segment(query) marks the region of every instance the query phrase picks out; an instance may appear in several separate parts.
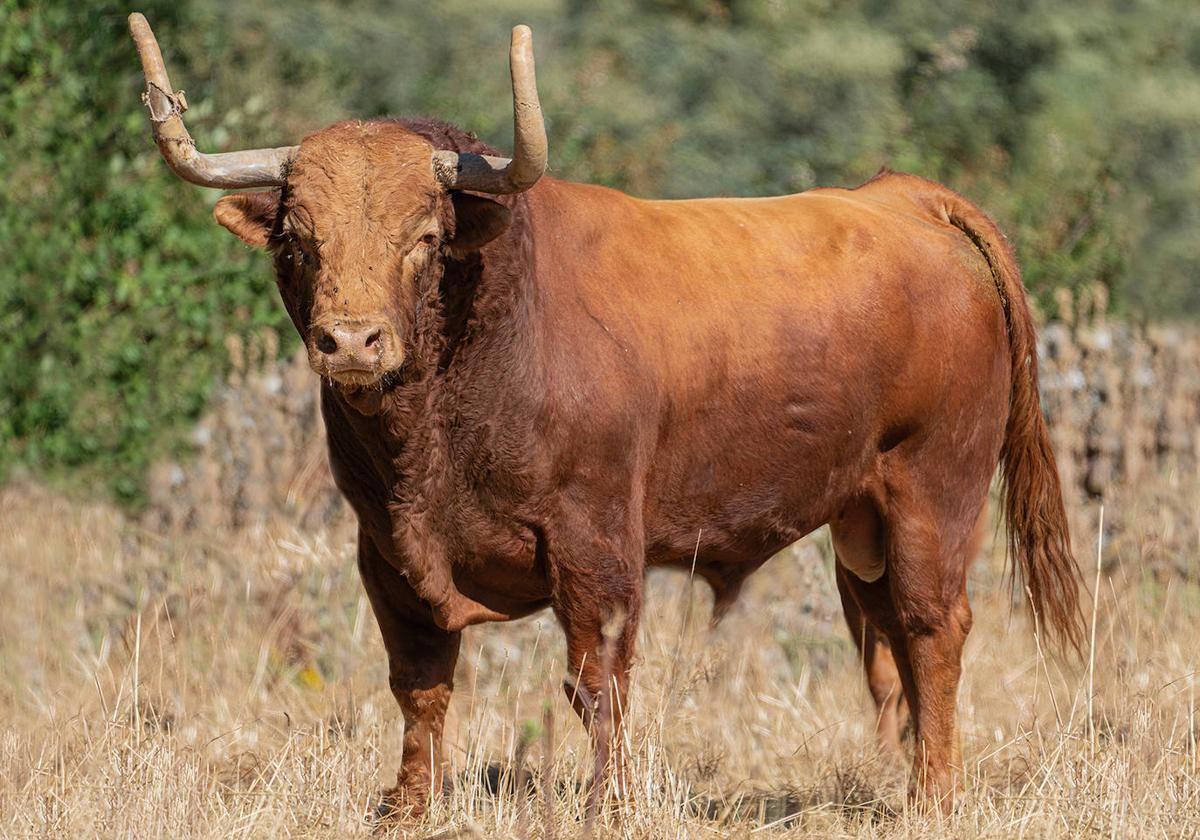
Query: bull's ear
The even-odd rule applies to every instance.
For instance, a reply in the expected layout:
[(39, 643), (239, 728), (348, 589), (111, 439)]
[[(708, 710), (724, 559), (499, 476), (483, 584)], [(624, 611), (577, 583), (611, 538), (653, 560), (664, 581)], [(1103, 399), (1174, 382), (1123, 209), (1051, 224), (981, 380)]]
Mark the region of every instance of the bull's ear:
[(456, 219), (454, 237), (447, 243), (452, 257), (461, 258), (472, 252), (477, 250), (504, 232), (510, 222), (511, 212), (503, 205), (490, 199), (463, 193), (453, 193), (452, 198)]
[(214, 207), (214, 216), (216, 221), (251, 246), (265, 247), (273, 227), (279, 200), (279, 192), (255, 192), (223, 196)]

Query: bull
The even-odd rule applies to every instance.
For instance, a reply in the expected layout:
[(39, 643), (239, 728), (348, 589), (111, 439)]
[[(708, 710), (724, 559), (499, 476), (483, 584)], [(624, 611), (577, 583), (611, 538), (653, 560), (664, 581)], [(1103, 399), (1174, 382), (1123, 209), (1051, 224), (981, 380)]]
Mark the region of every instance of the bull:
[(998, 464), (1005, 487), (1008, 546), (1042, 621), (1069, 642), (1080, 638), (1077, 581), (1055, 463), (1039, 406), (1034, 327), (1016, 262), (1004, 236), (982, 211), (941, 184), (885, 170), (860, 187), (757, 199), (643, 200), (601, 187), (544, 177), (548, 147), (536, 86), (529, 28), (514, 28), (510, 53), (515, 147), (511, 159), (447, 123), (412, 118), (338, 122), (289, 147), (204, 155), (195, 148), (149, 24), (137, 13), (129, 19), (147, 83), (144, 97), (157, 146), (175, 174), (202, 187), (255, 190), (224, 196), (215, 205), (216, 220), (246, 243), (270, 251), (282, 299), (320, 381), (332, 476), (358, 518), (358, 568), (387, 650), (390, 686), (405, 718), (402, 765), (386, 800), (396, 813), (418, 814), (443, 783), (442, 735), (463, 628), (552, 609), (567, 639), (566, 693), (592, 735), (604, 779), (621, 788), (620, 732), (647, 567), (686, 565), (711, 585), (717, 618), (734, 602), (746, 577), (781, 549), (826, 523), (831, 529), (839, 591), (877, 703), (881, 739), (895, 746), (904, 704), (911, 712), (915, 743), (911, 796), (947, 809), (959, 782), (955, 700), (971, 613), (965, 583), (978, 520)]

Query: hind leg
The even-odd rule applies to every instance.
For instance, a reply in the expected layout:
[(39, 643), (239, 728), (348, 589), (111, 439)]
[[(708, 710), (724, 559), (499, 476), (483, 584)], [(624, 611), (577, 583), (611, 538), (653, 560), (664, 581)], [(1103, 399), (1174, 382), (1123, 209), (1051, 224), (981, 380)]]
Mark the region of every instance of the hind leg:
[(898, 757), (902, 754), (900, 735), (908, 719), (908, 709), (899, 672), (888, 640), (867, 618), (855, 597), (848, 575), (852, 574), (839, 562), (836, 566), (836, 579), (848, 628), (860, 655), (868, 685), (876, 710), (876, 735), (880, 746), (886, 753)]
[(914, 718), (914, 760), (911, 792), (917, 799), (949, 811), (957, 789), (960, 758), (956, 710), (962, 650), (972, 622), (965, 581), (979, 509), (987, 486), (978, 488), (978, 502), (965, 502), (946, 493), (930, 494), (917, 469), (896, 468), (887, 480), (886, 534), (888, 574), (887, 587), (893, 613), (886, 627)]
[[(916, 800), (949, 810), (957, 787), (958, 747), (956, 705), (962, 650), (972, 620), (964, 586), (969, 555), (976, 543), (978, 511), (986, 491), (985, 479), (967, 488), (942, 488), (930, 493), (940, 475), (897, 463), (889, 466), (869, 506), (860, 503), (855, 514), (833, 522), (835, 546), (847, 562), (839, 575), (839, 586), (851, 597), (843, 599), (859, 607), (861, 619), (848, 609), (852, 630), (858, 625), (863, 642), (870, 642), (864, 624), (884, 635), (914, 723), (914, 762), (910, 792)], [(878, 678), (882, 695), (889, 675), (881, 656), (867, 663), (869, 679)], [(885, 559), (881, 569), (868, 562), (874, 555), (863, 550), (864, 545), (876, 545)], [(880, 650), (881, 642), (877, 638), (872, 649), (864, 645), (864, 659)]]

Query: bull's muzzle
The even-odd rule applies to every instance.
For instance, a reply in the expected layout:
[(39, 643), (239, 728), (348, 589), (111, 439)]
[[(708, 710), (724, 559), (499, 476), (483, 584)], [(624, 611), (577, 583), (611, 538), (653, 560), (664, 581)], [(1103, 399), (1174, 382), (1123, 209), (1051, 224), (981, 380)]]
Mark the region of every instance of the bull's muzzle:
[(393, 327), (387, 321), (353, 321), (342, 318), (314, 323), (310, 329), (308, 351), (310, 364), (316, 373), (341, 384), (360, 386), (372, 385), (385, 375), (399, 368), (404, 358), (403, 350)]

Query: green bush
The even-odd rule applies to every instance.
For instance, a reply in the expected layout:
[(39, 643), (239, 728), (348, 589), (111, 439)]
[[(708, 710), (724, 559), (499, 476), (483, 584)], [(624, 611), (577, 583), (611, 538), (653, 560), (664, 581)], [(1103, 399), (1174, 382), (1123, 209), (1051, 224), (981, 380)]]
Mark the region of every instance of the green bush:
[[(84, 11), (68, 4), (28, 4), (3, 0), (4, 27), (0, 44), (0, 172), (7, 198), (0, 213), (0, 307), (4, 339), (0, 352), (0, 466), (22, 464), (43, 472), (83, 469), (84, 481), (100, 480), (123, 500), (138, 501), (145, 467), (157, 454), (179, 442), (179, 431), (198, 414), (225, 364), (224, 336), (285, 325), (263, 260), (225, 234), (210, 218), (213, 196), (168, 178), (148, 136), (122, 4), (101, 2)], [(175, 4), (155, 1), (149, 9), (166, 40), (184, 21)], [(176, 61), (184, 74), (189, 63)]]

